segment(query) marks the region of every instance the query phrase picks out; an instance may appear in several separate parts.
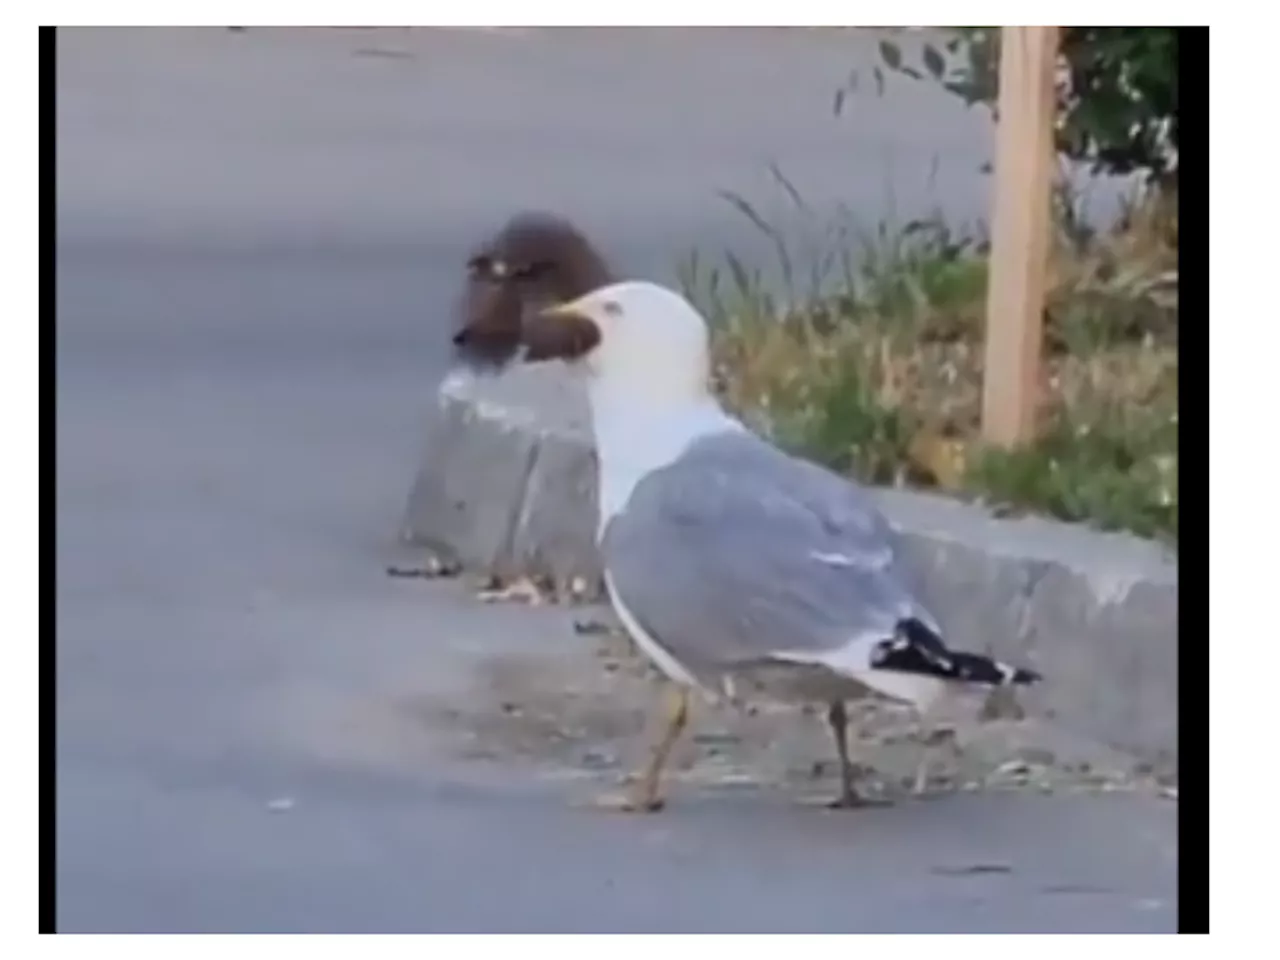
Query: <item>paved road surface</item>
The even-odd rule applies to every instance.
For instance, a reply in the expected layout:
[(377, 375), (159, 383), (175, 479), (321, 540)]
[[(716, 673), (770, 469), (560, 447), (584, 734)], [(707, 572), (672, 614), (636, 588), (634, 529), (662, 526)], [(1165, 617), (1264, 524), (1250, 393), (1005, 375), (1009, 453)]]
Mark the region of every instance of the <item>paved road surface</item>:
[[(1137, 930), (1173, 928), (1174, 807), (1130, 798), (967, 798), (839, 819), (766, 798), (686, 798), (661, 819), (612, 819), (573, 809), (553, 783), (448, 761), (402, 699), (458, 686), (478, 654), (504, 645), (572, 642), (560, 614), (476, 607), (458, 589), (387, 580), (381, 573), (418, 452), (418, 431), (443, 362), (442, 326), (464, 249), (514, 208), (534, 203), (578, 215), (633, 271), (662, 277), (687, 243), (756, 240), (712, 195), (721, 186), (770, 199), (769, 161), (777, 161), (822, 210), (842, 200), (867, 221), (941, 204), (958, 217), (981, 213), (986, 132), (978, 119), (926, 89), (902, 88), (840, 123), (829, 118), (830, 90), (872, 42), (863, 35), (816, 32), (707, 33), (223, 32), (66, 31), (59, 43), (58, 461), (58, 916), (62, 930)], [(1013, 872), (950, 877), (947, 869), (977, 862), (1004, 862)]]

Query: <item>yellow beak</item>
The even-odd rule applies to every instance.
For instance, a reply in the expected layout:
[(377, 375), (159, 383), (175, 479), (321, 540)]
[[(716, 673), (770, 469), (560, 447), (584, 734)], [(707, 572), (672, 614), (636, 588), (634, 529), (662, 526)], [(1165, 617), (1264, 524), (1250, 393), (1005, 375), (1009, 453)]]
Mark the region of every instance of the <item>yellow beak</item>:
[(574, 317), (588, 319), (582, 308), (582, 297), (574, 300), (552, 305), (539, 310), (540, 315), (549, 318), (570, 318)]

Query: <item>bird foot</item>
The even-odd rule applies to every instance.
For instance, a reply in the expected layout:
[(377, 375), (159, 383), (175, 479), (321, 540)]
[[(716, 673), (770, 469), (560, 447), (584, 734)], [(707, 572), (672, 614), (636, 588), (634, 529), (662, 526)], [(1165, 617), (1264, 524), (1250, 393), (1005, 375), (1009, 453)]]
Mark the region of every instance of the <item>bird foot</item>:
[(893, 806), (892, 801), (879, 798), (871, 798), (855, 792), (850, 794), (842, 794), (834, 798), (827, 796), (818, 796), (802, 798), (801, 803), (806, 806), (829, 810), (847, 810), (886, 807)]
[(612, 792), (595, 796), (589, 799), (586, 805), (598, 810), (625, 813), (657, 813), (665, 807), (665, 800), (658, 796), (649, 796), (628, 792)]
[(857, 793), (850, 792), (829, 800), (824, 803), (825, 808), (832, 810), (844, 810), (887, 807), (892, 806), (892, 802), (886, 799), (870, 798)]

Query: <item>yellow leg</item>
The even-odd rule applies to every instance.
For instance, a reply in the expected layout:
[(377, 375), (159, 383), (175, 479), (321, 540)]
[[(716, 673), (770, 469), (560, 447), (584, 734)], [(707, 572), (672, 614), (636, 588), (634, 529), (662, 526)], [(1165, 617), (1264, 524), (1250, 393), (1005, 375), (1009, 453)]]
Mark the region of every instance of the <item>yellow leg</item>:
[(656, 812), (666, 804), (660, 793), (660, 784), (662, 771), (671, 752), (687, 724), (689, 715), (689, 691), (682, 685), (671, 685), (667, 694), (665, 723), (662, 735), (653, 748), (649, 760), (633, 789), (621, 796), (608, 796), (599, 799), (596, 805), (625, 812)]
[(837, 751), (841, 784), (838, 796), (826, 804), (832, 809), (851, 809), (864, 807), (888, 805), (883, 801), (870, 799), (857, 792), (855, 785), (855, 773), (848, 749), (848, 720), (844, 702), (834, 701), (829, 706), (827, 717), (828, 723), (832, 731)]

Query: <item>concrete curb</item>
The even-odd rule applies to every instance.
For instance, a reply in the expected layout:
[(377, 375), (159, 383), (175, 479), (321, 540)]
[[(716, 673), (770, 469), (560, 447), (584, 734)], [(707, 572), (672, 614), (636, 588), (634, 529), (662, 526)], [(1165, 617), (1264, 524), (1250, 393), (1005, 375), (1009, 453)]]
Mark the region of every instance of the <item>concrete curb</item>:
[[(876, 494), (918, 569), (921, 589), (957, 646), (996, 653), (1042, 670), (1048, 680), (1024, 699), (1028, 709), (1077, 733), (1133, 753), (1176, 774), (1177, 760), (1177, 562), (1171, 552), (1145, 540), (1034, 518), (1000, 519), (970, 505), (923, 494), (885, 490)], [(585, 582), (588, 596), (599, 596), (599, 564), (595, 546), (595, 462), (585, 401), (579, 386), (554, 365), (539, 365), (486, 378), (454, 373), (442, 383), (428, 432), (427, 455), (410, 495), (401, 535), (409, 543), (430, 548), (473, 568), (510, 576), (524, 574), (548, 577), (561, 585)]]

